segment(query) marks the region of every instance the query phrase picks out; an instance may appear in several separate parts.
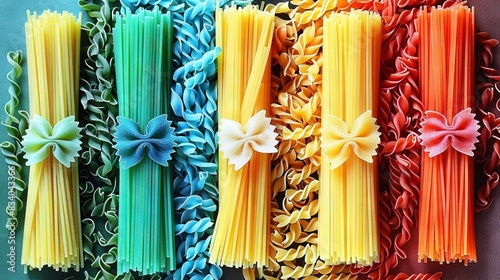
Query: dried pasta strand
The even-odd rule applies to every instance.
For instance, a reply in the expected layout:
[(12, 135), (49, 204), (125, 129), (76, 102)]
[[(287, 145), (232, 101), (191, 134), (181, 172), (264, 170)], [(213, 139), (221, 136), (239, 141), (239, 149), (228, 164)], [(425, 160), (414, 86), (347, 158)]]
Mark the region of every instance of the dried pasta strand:
[[(328, 264), (356, 264), (360, 266), (366, 266), (379, 261), (379, 237), (377, 213), (377, 162), (369, 163), (352, 154), (344, 164), (332, 170), (324, 155), (321, 159), (320, 171), (318, 244), (320, 257)], [(324, 19), (323, 76), (322, 109), (323, 129), (328, 129), (324, 124), (327, 115), (330, 114), (343, 120), (351, 127), (356, 119), (367, 110), (372, 110), (372, 116), (376, 118), (377, 108), (381, 35), (381, 19), (379, 15), (365, 11), (353, 10), (349, 13), (333, 13)]]
[[(68, 169), (50, 153), (47, 158), (42, 161), (31, 166), (29, 174), (29, 180), (21, 262), (27, 268), (41, 268), (46, 265), (64, 271), (73, 266), (77, 271), (83, 265), (82, 236), (80, 218), (80, 207), (78, 183), (78, 165), (73, 162)], [(28, 20), (25, 25), (28, 68), (29, 94), (29, 106), (31, 115), (38, 115), (46, 119), (53, 126), (61, 120), (69, 116), (77, 116), (77, 99), (79, 91), (79, 76), (81, 15), (77, 18), (72, 14), (65, 12), (61, 13), (45, 11), (40, 15), (27, 11)]]
[[(474, 159), (451, 148), (440, 154), (431, 158), (428, 153), (422, 151), (422, 162), (419, 233), (418, 258), (424, 261), (430, 260), (449, 263), (457, 260), (464, 261), (465, 265), (477, 259), (475, 242), (473, 201), (474, 197), (473, 173)], [(450, 8), (441, 8), (423, 9), (418, 18), (418, 28), (420, 35), (420, 85), (422, 96), (422, 101), (425, 109), (437, 111), (445, 116), (449, 121), (461, 110), (472, 107), (472, 96), (474, 89), (474, 10), (464, 6), (455, 6)]]
[[(261, 110), (269, 112), (270, 102), (270, 59), (269, 55), (272, 35), (274, 28), (274, 12), (259, 11), (257, 7), (249, 5), (242, 9), (234, 6), (216, 10), (216, 44), (223, 49), (218, 61), (218, 97), (219, 119), (225, 118), (236, 121), (244, 125), (252, 115)], [(220, 206), (219, 215), (216, 221), (212, 242), (210, 248), (210, 262), (220, 265), (248, 268), (254, 266), (261, 267), (267, 265), (268, 257), (269, 230), (270, 186), (270, 154), (255, 153), (247, 164), (236, 172), (232, 165), (228, 165), (228, 160), (219, 154), (219, 188)]]
[[(175, 252), (172, 180), (171, 175), (171, 166), (163, 167), (145, 156), (138, 164), (126, 169), (120, 168), (118, 238), (118, 275), (134, 270), (144, 274), (173, 271), (176, 267)], [(116, 24), (114, 30), (117, 90), (119, 105), (119, 116), (135, 119), (144, 134), (150, 120), (168, 112), (171, 75), (172, 22), (170, 12), (163, 13), (156, 7), (151, 11), (140, 8), (133, 15), (128, 8), (124, 15), (116, 15)]]

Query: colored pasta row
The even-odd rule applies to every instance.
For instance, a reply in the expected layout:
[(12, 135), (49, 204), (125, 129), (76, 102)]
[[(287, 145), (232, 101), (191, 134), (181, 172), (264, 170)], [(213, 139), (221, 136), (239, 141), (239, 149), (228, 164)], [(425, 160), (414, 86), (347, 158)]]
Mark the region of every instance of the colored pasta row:
[[(421, 178), (420, 162), (425, 155), (419, 140), (426, 103), (422, 101), (417, 52), (422, 45), (417, 29), (416, 19), (422, 12), (421, 8), (441, 4), (446, 8), (464, 4), (460, 1), (342, 1), (307, 1), (292, 1), (293, 9), (283, 2), (266, 10), (279, 15), (273, 19), (275, 26), (269, 51), (272, 70), (263, 70), (263, 76), (269, 75), (270, 85), (260, 81), (251, 85), (264, 85), (269, 100), (242, 95), (241, 101), (253, 100), (264, 101), (261, 107), (271, 104), (267, 111), (273, 117), (271, 121), (248, 107), (228, 115), (224, 114), (232, 103), (217, 96), (233, 83), (227, 78), (219, 78), (219, 90), (216, 83), (217, 62), (225, 67), (220, 76), (233, 63), (223, 64), (228, 46), (214, 40), (217, 22), (215, 16), (217, 8), (216, 2), (178, 1), (123, 1), (122, 13), (143, 12), (140, 7), (171, 12), (175, 41), (172, 52), (174, 71), (167, 112), (175, 130), (169, 138), (169, 153), (175, 150), (169, 163), (173, 176), (173, 192), (166, 203), (175, 213), (176, 264), (172, 254), (167, 269), (136, 269), (159, 278), (155, 272), (175, 270), (169, 277), (175, 279), (193, 279), (201, 277), (222, 278), (222, 270), (218, 265), (243, 266), (245, 279), (262, 278), (347, 279), (362, 273), (373, 279), (439, 279), (441, 274), (390, 275), (400, 260), (406, 258), (405, 246), (410, 239), (419, 205)], [(321, 255), (320, 210), (321, 176), (328, 170), (322, 171), (321, 125), (326, 123), (324, 94), (333, 87), (322, 80), (326, 74), (323, 42), (326, 36), (325, 23), (330, 14), (345, 11), (352, 8), (379, 13), (382, 17), (382, 59), (378, 106), (382, 148), (376, 158), (379, 163), (379, 175), (378, 221), (380, 229), (380, 249), (378, 258), (334, 261)], [(90, 41), (81, 81), (84, 130), (80, 192), (84, 201), (82, 226), (84, 259), (92, 261), (92, 267), (100, 269), (94, 277), (85, 272), (88, 278), (112, 277), (125, 273), (140, 266), (133, 265), (115, 270), (120, 249), (117, 250), (118, 224), (124, 222), (126, 216), (116, 214), (119, 205), (118, 186), (118, 173), (115, 146), (122, 157), (128, 148), (120, 144), (121, 139), (138, 133), (117, 129), (118, 106), (127, 107), (127, 97), (116, 98), (114, 80), (115, 58), (111, 33), (113, 9), (106, 0), (102, 6), (80, 1), (81, 5), (96, 22), (84, 25)], [(244, 202), (252, 193), (248, 190), (235, 190), (220, 185), (248, 180), (233, 170), (265, 167), (243, 160), (236, 155), (225, 163), (223, 157), (230, 154), (227, 129), (217, 132), (221, 118), (221, 127), (230, 123), (232, 128), (247, 124), (265, 123), (270, 130), (275, 126), (278, 133), (277, 153), (259, 157), (272, 164), (267, 182), (271, 182), (269, 211), (271, 219), (254, 228), (270, 226), (270, 237), (258, 238), (265, 243), (258, 259), (243, 258), (225, 255), (226, 248), (241, 248), (232, 227), (236, 223), (224, 215), (237, 198)], [(487, 181), (479, 190), (475, 210), (484, 210), (491, 202), (491, 191), (497, 186), (499, 179), (496, 169), (500, 164), (500, 154), (496, 140), (499, 123), (496, 113), (495, 83), (500, 77), (490, 65), (492, 61), (492, 47), (497, 43), (484, 33), (475, 33), (479, 47), (477, 63), (482, 74), (475, 80), (478, 91), (477, 117), (481, 124), (476, 160), (481, 162)], [(15, 117), (18, 94), (13, 71), (10, 77), (13, 87), (7, 121), (9, 135), (18, 143), (25, 132), (28, 115), (19, 110), (19, 118)], [(2, 150), (9, 164), (16, 166), (18, 198), (23, 188), (18, 161), (20, 146), (2, 143)], [(249, 203), (249, 210), (237, 210), (235, 218), (251, 217), (253, 203)], [(152, 114), (150, 123), (141, 123), (142, 130), (161, 131), (153, 128), (157, 120)], [(70, 166), (71, 156), (54, 153), (55, 158)], [(344, 264), (359, 261), (365, 265), (375, 261), (371, 266), (356, 267)], [(157, 158), (148, 152), (149, 158), (158, 163), (169, 160), (165, 157)], [(34, 117), (31, 124), (50, 129), (41, 121)], [(75, 143), (79, 134), (75, 128), (71, 136)], [(13, 66), (18, 71), (20, 62), (15, 56)], [(219, 196), (222, 210), (216, 219)], [(130, 153), (140, 161), (145, 154)], [(249, 237), (253, 225), (244, 225)], [(223, 153), (217, 156), (218, 140)], [(37, 160), (27, 154), (28, 162)], [(259, 72), (249, 67), (247, 73)], [(218, 163), (221, 178), (217, 180)], [(454, 257), (447, 256), (444, 261), (451, 261)], [(233, 26), (230, 21), (221, 26)], [(34, 128), (29, 129), (28, 141)], [(98, 230), (103, 223), (105, 232)], [(127, 196), (120, 190), (122, 200)], [(246, 5), (245, 1), (233, 3)]]
[[(415, 194), (418, 190), (419, 182), (419, 171), (418, 167), (420, 146), (416, 140), (416, 130), (418, 126), (408, 126), (408, 123), (400, 122), (400, 126), (393, 126), (395, 129), (401, 127), (401, 123), (409, 128), (407, 136), (396, 139), (396, 141), (388, 142), (384, 149), (387, 153), (396, 155), (395, 160), (391, 160), (392, 167), (393, 171), (390, 176), (395, 184), (400, 184), (400, 186), (408, 186), (413, 185), (413, 188), (407, 189), (404, 193), (394, 191), (393, 200), (393, 204), (398, 208), (403, 208), (399, 219), (405, 219), (399, 222), (395, 221), (391, 223), (397, 228), (402, 227), (402, 233), (396, 239), (395, 248), (397, 254), (404, 259), (406, 255), (402, 249), (403, 246), (409, 238), (409, 230), (413, 224), (413, 214), (416, 209), (417, 201)], [(396, 108), (405, 112), (410, 108), (419, 108), (407, 104), (409, 102), (401, 103), (405, 99), (397, 98), (396, 104)], [(285, 55), (279, 57), (278, 61), (283, 67), (283, 72), (286, 74), (292, 65), (289, 61), (288, 63)], [(420, 102), (414, 96), (410, 96), (411, 92), (408, 87), (401, 89), (402, 95), (406, 100), (411, 100), (411, 102)], [(411, 56), (416, 54), (414, 45), (418, 42), (413, 35), (408, 41)], [(413, 115), (413, 125), (418, 120), (418, 116), (423, 111), (416, 111), (417, 115)], [(404, 70), (413, 75), (413, 83), (407, 84), (415, 86), (415, 72)], [(392, 263), (389, 267), (397, 266), (397, 258), (392, 257)], [(295, 135), (304, 135), (304, 129), (296, 130)], [(413, 15), (409, 18), (415, 19), (417, 10), (412, 10)], [(445, 2), (445, 7), (452, 5), (452, 1)], [(277, 166), (281, 169), (286, 166), (280, 162)], [(279, 26), (277, 33), (287, 29)], [(281, 180), (279, 189), (283, 190), (283, 185)], [(402, 60), (398, 63), (407, 63), (410, 61)], [(489, 164), (490, 169), (497, 165)], [(379, 277), (384, 277), (388, 270)], [(283, 46), (282, 42), (274, 40)], [(293, 190), (287, 190), (289, 194)], [(399, 66), (402, 69), (408, 69), (403, 67)], [(293, 121), (286, 122), (293, 124)], [(411, 205), (406, 208), (409, 202)], [(413, 67), (417, 67), (414, 62)], [(406, 191), (410, 191), (409, 196)], [(407, 53), (402, 52), (404, 56)], [(402, 118), (393, 118), (397, 120)], [(371, 277), (377, 277), (372, 274)], [(437, 274), (432, 277), (438, 277)], [(292, 131), (289, 135), (294, 134)], [(279, 77), (283, 81), (283, 77)], [(399, 76), (392, 76), (395, 78)], [(395, 170), (402, 170), (397, 172)], [(306, 197), (301, 195), (302, 198)], [(282, 153), (280, 148), (280, 154)]]
[(179, 214), (176, 226), (176, 230), (178, 249), (178, 263), (180, 267), (168, 277), (179, 279), (210, 275), (213, 279), (219, 279), (223, 271), (217, 266), (208, 264), (206, 252), (211, 241), (211, 229), (213, 225), (217, 196), (216, 181), (214, 177), (215, 171), (214, 155), (216, 151), (215, 138), (216, 123), (214, 121), (217, 98), (215, 84), (213, 78), (215, 74), (214, 61), (220, 52), (219, 48), (213, 48), (213, 40), (215, 33), (214, 15), (216, 6), (214, 1), (199, 2), (197, 3), (188, 1), (175, 4), (157, 3), (140, 3), (141, 6), (158, 5), (170, 11), (175, 19), (174, 66), (177, 70), (173, 74), (174, 83), (172, 87), (172, 117), (177, 126), (176, 132), (177, 136), (178, 148), (174, 156), (174, 190), (176, 198), (174, 203), (175, 211)]
[[(409, 170), (409, 172), (402, 172), (399, 174), (391, 174), (394, 181), (398, 180), (399, 181), (402, 176), (398, 176), (401, 174), (407, 174), (407, 179), (403, 176), (402, 180), (404, 187), (409, 185), (403, 182), (412, 182), (413, 190), (409, 188), (410, 196), (403, 194), (394, 194), (394, 204), (397, 203), (399, 208), (405, 208), (408, 203), (408, 197), (412, 199), (411, 205), (408, 210), (402, 210), (406, 213), (401, 215), (400, 217), (406, 217), (407, 221), (403, 222), (393, 223), (393, 225), (397, 228), (401, 226), (404, 228), (401, 235), (397, 237), (396, 248), (398, 248), (397, 252), (401, 257), (405, 257), (405, 253), (401, 248), (406, 242), (409, 238), (409, 229), (413, 223), (412, 220), (413, 213), (417, 204), (417, 200), (415, 196), (410, 193), (413, 192), (418, 191), (419, 175), (418, 165), (419, 157), (419, 149), (420, 147), (417, 142), (415, 136), (412, 136), (412, 132), (414, 132), (416, 128), (411, 129), (409, 135), (394, 142), (390, 143), (386, 149), (387, 151), (398, 152), (400, 153), (405, 151), (402, 145), (409, 147), (412, 151), (409, 154), (409, 159), (407, 155), (401, 158), (400, 156), (396, 157), (400, 163), (399, 167), (404, 167), (409, 169), (402, 169), (405, 170)], [(283, 68), (283, 73), (290, 73), (289, 69), (293, 68), (293, 64), (289, 62), (286, 55), (280, 55), (278, 62)], [(306, 130), (302, 129), (298, 129), (294, 132), (288, 133), (290, 135), (304, 135)], [(276, 33), (283, 32), (287, 28), (278, 27)], [(410, 106), (403, 104), (403, 110), (408, 110), (406, 108), (415, 108)], [(288, 82), (284, 82), (285, 77), (281, 76), (279, 77), (285, 86)], [(414, 35), (413, 38), (408, 40), (412, 44), (416, 43)], [(406, 98), (409, 98), (408, 94), (411, 92), (408, 87), (405, 91), (406, 91)], [(279, 169), (284, 167), (284, 163), (279, 163), (278, 165)], [(398, 161), (392, 161), (393, 167), (395, 171), (397, 165), (393, 165)], [(412, 12), (415, 16), (411, 16), (415, 18), (417, 10), (413, 10)], [(418, 115), (414, 117), (414, 122), (418, 119)], [(294, 121), (286, 121), (293, 125)], [(279, 184), (281, 184), (280, 189), (283, 189), (283, 187), (280, 180)], [(274, 40), (282, 45), (284, 45), (282, 42)], [(307, 38), (302, 41), (307, 43)], [(301, 48), (296, 48), (300, 52)], [(415, 56), (415, 51), (413, 51), (413, 56)], [(396, 199), (396, 197), (401, 197), (400, 199)], [(287, 192), (290, 193), (291, 189)], [(280, 111), (279, 114), (283, 114)], [(413, 164), (407, 164), (413, 162)], [(280, 127), (278, 125), (278, 130)], [(301, 197), (306, 197), (302, 195)], [(280, 96), (277, 97), (280, 99)], [(410, 74), (414, 74), (414, 72)], [(418, 102), (418, 98), (416, 101)], [(309, 130), (309, 132), (313, 130)], [(281, 148), (280, 151), (281, 154)]]
[[(321, 271), (341, 276), (345, 272), (344, 265), (333, 267), (319, 261), (317, 249), (318, 205), (318, 192), (319, 186), (317, 178), (313, 177), (319, 168), (320, 150), (319, 142), (320, 130), (319, 121), (320, 117), (319, 112), (320, 96), (318, 92), (321, 81), (319, 74), (321, 65), (321, 52), (319, 52), (322, 40), (321, 21), (308, 26), (294, 25), (292, 16), (287, 15), (279, 17), (291, 19), (277, 26), (274, 37), (272, 55), (273, 65), (272, 90), (277, 102), (272, 104), (272, 112), (276, 116), (273, 122), (277, 127), (279, 143), (278, 151), (273, 160), (273, 200), (271, 214), (272, 221), (271, 244), (271, 264), (267, 269), (256, 272), (258, 276), (265, 275), (266, 279), (287, 278), (301, 278), (321, 274)], [(304, 29), (303, 37), (296, 38), (300, 29)], [(298, 256), (295, 248), (302, 248), (303, 253)], [(282, 9), (290, 15), (294, 10)], [(290, 254), (299, 258), (286, 259)], [(301, 4), (295, 9), (302, 9)]]

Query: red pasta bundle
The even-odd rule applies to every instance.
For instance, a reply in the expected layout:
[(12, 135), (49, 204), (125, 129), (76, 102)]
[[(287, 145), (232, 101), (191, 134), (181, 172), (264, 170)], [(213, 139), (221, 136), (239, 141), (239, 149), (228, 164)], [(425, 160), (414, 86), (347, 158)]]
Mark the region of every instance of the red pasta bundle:
[(446, 9), (436, 8), (431, 10), (423, 9), (418, 18), (418, 29), (420, 33), (420, 87), (425, 114), (421, 123), (420, 136), (422, 149), (419, 241), (418, 250), (419, 260), (432, 260), (450, 263), (458, 259), (466, 264), (470, 261), (476, 261), (476, 252), (474, 226), (474, 196), (473, 173), (475, 144), (477, 140), (479, 125), (471, 111), (474, 86), (474, 10), (464, 6), (457, 6)]

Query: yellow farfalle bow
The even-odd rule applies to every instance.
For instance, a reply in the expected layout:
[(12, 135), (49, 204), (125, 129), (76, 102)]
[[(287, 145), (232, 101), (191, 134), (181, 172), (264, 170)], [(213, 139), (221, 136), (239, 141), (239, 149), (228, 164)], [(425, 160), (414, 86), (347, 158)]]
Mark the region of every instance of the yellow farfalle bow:
[(379, 126), (375, 124), (376, 119), (371, 116), (372, 112), (368, 110), (356, 119), (350, 131), (348, 125), (342, 120), (332, 115), (328, 114), (323, 124), (321, 140), (322, 154), (330, 164), (330, 169), (335, 169), (344, 163), (349, 157), (353, 151), (359, 158), (369, 163), (373, 163), (373, 157), (376, 153), (377, 146), (380, 142), (380, 132), (378, 132)]

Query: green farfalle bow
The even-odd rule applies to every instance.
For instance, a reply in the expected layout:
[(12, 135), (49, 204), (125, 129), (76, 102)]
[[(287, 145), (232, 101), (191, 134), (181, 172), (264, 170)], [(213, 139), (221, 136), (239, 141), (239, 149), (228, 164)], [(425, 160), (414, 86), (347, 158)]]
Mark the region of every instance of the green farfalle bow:
[(27, 160), (26, 165), (32, 165), (42, 161), (48, 156), (51, 149), (54, 156), (60, 163), (67, 167), (70, 167), (71, 162), (74, 162), (81, 147), (80, 134), (81, 128), (79, 128), (74, 116), (68, 117), (58, 122), (53, 128), (47, 120), (40, 116), (36, 115), (30, 122), (29, 129), (26, 130), (26, 134), (23, 138), (22, 145), (22, 149), (25, 153), (24, 158)]

